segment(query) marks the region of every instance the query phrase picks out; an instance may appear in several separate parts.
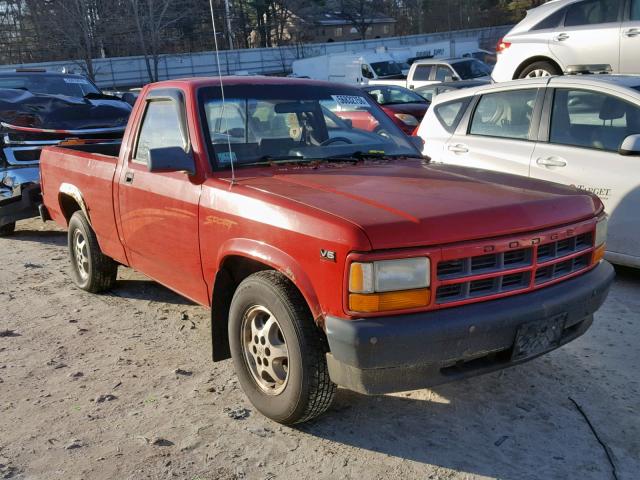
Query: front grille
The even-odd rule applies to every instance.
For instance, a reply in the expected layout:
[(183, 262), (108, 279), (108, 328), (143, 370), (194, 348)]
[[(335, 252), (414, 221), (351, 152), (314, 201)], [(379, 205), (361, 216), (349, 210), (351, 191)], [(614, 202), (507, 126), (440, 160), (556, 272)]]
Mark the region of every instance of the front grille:
[(440, 262), (437, 269), (438, 279), (443, 280), (449, 280), (474, 275), (496, 272), (507, 269), (514, 269), (532, 265), (533, 253), (533, 248), (526, 248), (512, 251), (485, 255), (461, 259)]
[(580, 234), (523, 248), (494, 253), (440, 261), (437, 268), (436, 304), (445, 304), (468, 301), (480, 298), (532, 289), (547, 283), (583, 270), (590, 266), (594, 239), (593, 230)]

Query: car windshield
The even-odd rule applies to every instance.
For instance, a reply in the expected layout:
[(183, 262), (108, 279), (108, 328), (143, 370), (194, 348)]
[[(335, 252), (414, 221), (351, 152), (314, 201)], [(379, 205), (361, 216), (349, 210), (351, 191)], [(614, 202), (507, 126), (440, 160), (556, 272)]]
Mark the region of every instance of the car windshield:
[(378, 77), (385, 77), (389, 76), (402, 75), (402, 69), (400, 64), (394, 61), (384, 61), (382, 62), (375, 62), (370, 64), (372, 68)]
[(456, 62), (453, 66), (458, 74), (462, 80), (474, 79), (491, 75), (491, 69), (488, 65), (478, 60), (474, 59), (464, 60), (465, 61)]
[(230, 168), (232, 161), (235, 166), (283, 161), (356, 160), (371, 157), (416, 157), (420, 154), (383, 111), (363, 92), (354, 88), (335, 86), (322, 86), (299, 84), (277, 85), (234, 85), (225, 87), (225, 102), (221, 101), (220, 87), (203, 87), (199, 93), (201, 115), (215, 168)]
[(403, 104), (410, 103), (424, 103), (425, 99), (419, 95), (407, 89), (399, 87), (377, 87), (365, 89), (374, 99), (378, 104), (383, 105)]
[(19, 89), (28, 91), (37, 94), (61, 95), (81, 98), (91, 94), (101, 95), (101, 91), (87, 79), (81, 76), (59, 75), (33, 74), (22, 74), (20, 75), (14, 75), (0, 76), (0, 88), (11, 89)]

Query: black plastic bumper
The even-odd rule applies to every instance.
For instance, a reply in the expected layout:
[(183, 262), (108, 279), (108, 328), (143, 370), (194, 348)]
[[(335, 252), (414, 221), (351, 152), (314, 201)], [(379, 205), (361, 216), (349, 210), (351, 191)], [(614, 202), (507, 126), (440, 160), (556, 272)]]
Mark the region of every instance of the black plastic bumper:
[(15, 193), (13, 197), (0, 200), (0, 227), (21, 220), (39, 216), (38, 205), (42, 203), (41, 196), (41, 189), (39, 184), (27, 184), (20, 187)]
[[(326, 330), (331, 352), (327, 356), (330, 376), (337, 385), (365, 394), (378, 394), (418, 389), (445, 383), (503, 368), (527, 361), (569, 342), (583, 334), (592, 324), (594, 314), (605, 300), (615, 275), (613, 268), (608, 262), (602, 262), (597, 267), (578, 277), (533, 292), (490, 301), (425, 313), (350, 321), (332, 317), (326, 317)], [(536, 328), (546, 330), (546, 325), (558, 326), (558, 334), (554, 341), (539, 348), (532, 348), (530, 356), (521, 350), (522, 333)]]

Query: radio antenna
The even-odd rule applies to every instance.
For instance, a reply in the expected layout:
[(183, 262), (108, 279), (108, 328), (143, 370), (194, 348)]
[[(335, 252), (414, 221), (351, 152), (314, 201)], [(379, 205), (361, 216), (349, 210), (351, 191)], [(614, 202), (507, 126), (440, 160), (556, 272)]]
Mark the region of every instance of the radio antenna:
[[(226, 102), (220, 62), (217, 34), (213, 4), (213, 0), (209, 0), (214, 37), (215, 52), (216, 58), (219, 82), (220, 82), (222, 105), (222, 115), (224, 119), (227, 139), (228, 152), (232, 178), (231, 179), (232, 186), (236, 183), (235, 179), (234, 156), (232, 149), (228, 128), (228, 120), (225, 115), (225, 110)], [(230, 31), (228, 35), (232, 35)]]

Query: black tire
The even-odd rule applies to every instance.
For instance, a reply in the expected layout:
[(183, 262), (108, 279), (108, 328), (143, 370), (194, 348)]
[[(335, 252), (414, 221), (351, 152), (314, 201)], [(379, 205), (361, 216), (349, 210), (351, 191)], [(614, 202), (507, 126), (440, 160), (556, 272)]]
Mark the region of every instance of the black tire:
[(535, 75), (535, 77), (548, 76), (552, 76), (561, 75), (562, 73), (558, 66), (551, 62), (547, 61), (538, 61), (540, 62), (535, 62), (529, 65), (520, 72), (519, 79), (528, 78), (532, 72), (545, 72), (549, 75)]
[[(332, 403), (337, 387), (330, 379), (325, 356), (329, 349), (324, 334), (319, 330), (303, 297), (294, 285), (281, 273), (274, 271), (261, 271), (248, 277), (238, 286), (231, 304), (229, 316), (229, 338), (231, 354), (239, 381), (245, 393), (253, 405), (265, 416), (281, 424), (290, 425), (307, 421), (325, 412)], [(257, 308), (266, 308), (275, 318), (283, 336), (282, 340), (288, 351), (286, 381), (282, 385), (283, 390), (278, 393), (267, 393), (255, 377), (246, 355), (247, 351), (243, 347), (246, 315)]]
[[(71, 264), (72, 278), (78, 287), (92, 293), (98, 293), (112, 288), (116, 282), (118, 265), (115, 261), (103, 254), (98, 244), (95, 234), (86, 217), (82, 211), (76, 211), (70, 219), (68, 233), (68, 245)], [(81, 256), (76, 247), (80, 239), (84, 241)], [(80, 263), (83, 264), (83, 270), (80, 269)], [(81, 258), (82, 262), (77, 259)]]
[(16, 224), (17, 223), (13, 222), (0, 227), (0, 237), (7, 236), (8, 236), (14, 233), (16, 226)]

